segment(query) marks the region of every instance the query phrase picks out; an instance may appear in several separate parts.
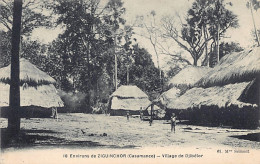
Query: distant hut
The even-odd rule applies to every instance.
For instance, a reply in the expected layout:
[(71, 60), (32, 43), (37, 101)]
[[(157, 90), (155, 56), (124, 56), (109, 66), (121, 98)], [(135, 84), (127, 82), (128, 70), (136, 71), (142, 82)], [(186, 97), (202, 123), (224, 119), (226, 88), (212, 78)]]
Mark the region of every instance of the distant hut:
[(258, 126), (259, 114), (259, 94), (260, 52), (260, 47), (257, 47), (250, 50), (245, 50), (245, 51), (224, 56), (216, 66), (202, 77), (194, 86), (197, 87), (192, 88), (175, 100), (167, 104), (167, 108), (180, 110), (189, 111), (190, 116), (187, 117), (194, 122), (201, 123), (219, 124), (228, 125), (235, 127), (244, 127), (249, 128)]
[[(44, 72), (40, 70), (34, 65), (25, 59), (21, 58), (20, 61), (20, 102), (21, 106), (20, 115), (22, 117), (49, 117), (51, 114), (51, 107), (63, 107), (63, 102), (59, 96), (58, 96), (56, 88), (54, 86), (55, 80)], [(7, 117), (7, 112), (9, 104), (10, 76), (10, 65), (0, 69), (0, 99), (1, 117)]]
[(141, 108), (144, 109), (150, 104), (147, 94), (144, 93), (141, 89), (134, 85), (121, 85), (110, 97), (109, 108), (111, 116), (112, 115), (126, 115), (126, 112), (129, 111), (131, 115), (138, 115), (141, 113), (139, 113)]

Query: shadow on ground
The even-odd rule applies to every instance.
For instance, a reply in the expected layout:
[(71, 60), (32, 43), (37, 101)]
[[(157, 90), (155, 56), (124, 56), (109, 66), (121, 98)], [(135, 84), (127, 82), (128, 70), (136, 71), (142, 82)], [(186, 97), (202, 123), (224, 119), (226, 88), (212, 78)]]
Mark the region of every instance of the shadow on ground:
[(250, 133), (246, 135), (241, 135), (231, 136), (229, 137), (234, 137), (235, 138), (247, 140), (260, 142), (260, 133)]
[(45, 147), (66, 148), (96, 147), (113, 148), (134, 148), (137, 146), (130, 145), (126, 145), (128, 146), (121, 147), (114, 145), (102, 145), (97, 142), (87, 141), (77, 141), (67, 140), (63, 138), (56, 137), (48, 135), (49, 132), (49, 134), (58, 133), (50, 130), (20, 130), (20, 134), (16, 137), (15, 138), (11, 138), (6, 128), (1, 128), (1, 149), (11, 148), (15, 148), (19, 149), (21, 148), (38, 147), (47, 148)]

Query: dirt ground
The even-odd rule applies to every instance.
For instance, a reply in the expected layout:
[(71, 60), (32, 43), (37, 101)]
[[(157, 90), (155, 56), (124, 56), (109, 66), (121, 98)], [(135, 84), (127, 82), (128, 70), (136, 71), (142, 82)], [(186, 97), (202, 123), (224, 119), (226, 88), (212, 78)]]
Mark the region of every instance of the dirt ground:
[[(223, 146), (233, 148), (242, 148), (260, 150), (260, 129), (251, 130), (245, 129), (235, 129), (215, 127), (207, 127), (181, 124), (177, 124), (175, 133), (170, 131), (170, 124), (164, 120), (154, 120), (154, 121), (151, 127), (148, 121), (142, 121), (138, 118), (130, 118), (129, 121), (124, 116), (107, 116), (102, 114), (98, 115), (78, 113), (72, 114), (59, 114), (58, 120), (50, 118), (41, 118), (21, 119), (21, 131), (25, 141), (22, 141), (18, 144), (12, 143), (8, 145), (1, 145), (4, 150), (11, 149), (15, 147), (20, 148), (31, 147), (35, 148), (58, 147), (73, 147), (77, 148), (86, 147), (124, 148), (133, 148), (158, 147), (193, 147), (197, 149), (210, 149), (214, 147), (219, 147)], [(0, 118), (0, 127), (2, 130), (2, 135), (7, 126), (7, 119), (3, 118)]]

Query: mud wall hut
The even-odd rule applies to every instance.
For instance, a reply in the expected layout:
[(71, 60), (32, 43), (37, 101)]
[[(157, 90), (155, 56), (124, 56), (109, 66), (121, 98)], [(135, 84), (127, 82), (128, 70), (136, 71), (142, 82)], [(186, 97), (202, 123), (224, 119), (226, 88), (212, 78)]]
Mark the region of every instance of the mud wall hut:
[(138, 115), (141, 108), (144, 109), (151, 103), (148, 98), (148, 95), (141, 90), (141, 89), (134, 85), (122, 85), (110, 96), (109, 107), (110, 116), (111, 115), (126, 115), (127, 110), (128, 111), (133, 115)]
[[(49, 117), (51, 114), (51, 107), (62, 107), (64, 106), (63, 102), (59, 96), (58, 97), (57, 91), (54, 85), (55, 81), (54, 79), (44, 72), (38, 69), (35, 65), (31, 64), (28, 60), (21, 58), (20, 61), (20, 100), (21, 104), (20, 117)], [(7, 117), (8, 107), (9, 107), (10, 73), (10, 65), (0, 69), (0, 99), (1, 117)]]

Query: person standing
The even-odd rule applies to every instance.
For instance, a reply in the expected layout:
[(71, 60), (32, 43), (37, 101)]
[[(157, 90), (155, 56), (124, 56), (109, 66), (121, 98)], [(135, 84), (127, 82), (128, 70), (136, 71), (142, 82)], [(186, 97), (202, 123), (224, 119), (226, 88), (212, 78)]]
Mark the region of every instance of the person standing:
[(153, 121), (152, 116), (149, 121), (150, 126), (152, 126)]
[(154, 104), (152, 102), (151, 107), (151, 115), (149, 123), (151, 127), (152, 126), (153, 120), (153, 114), (154, 108)]
[(129, 121), (129, 117), (130, 117), (129, 111), (127, 111), (127, 116), (126, 114), (127, 117), (128, 122)]
[(55, 118), (53, 119), (58, 119), (58, 115), (57, 108), (56, 107), (52, 107), (52, 116), (51, 117)]
[(143, 115), (142, 106), (140, 109), (140, 120), (143, 121)]
[(171, 133), (174, 129), (174, 133), (175, 133), (176, 119), (175, 113), (172, 113), (171, 120)]

